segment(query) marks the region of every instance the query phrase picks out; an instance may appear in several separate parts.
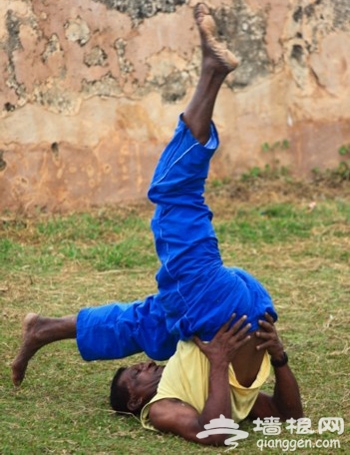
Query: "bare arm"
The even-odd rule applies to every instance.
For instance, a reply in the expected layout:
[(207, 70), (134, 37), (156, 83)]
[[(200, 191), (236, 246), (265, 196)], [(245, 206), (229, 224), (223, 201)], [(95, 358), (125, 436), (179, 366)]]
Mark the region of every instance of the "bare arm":
[[(291, 418), (297, 419), (303, 416), (303, 412), (302, 407), (298, 384), (287, 362), (284, 366), (274, 367), (275, 379), (275, 383), (274, 392), (272, 396), (263, 393), (259, 393), (258, 397), (253, 407), (249, 416), (251, 418), (278, 417), (284, 420)], [(279, 338), (275, 327), (273, 319), (270, 315), (266, 314), (266, 321), (260, 321), (261, 331), (257, 332), (257, 336), (262, 339), (262, 343), (257, 348), (267, 350), (271, 357), (272, 361), (280, 361), (284, 356), (283, 344)]]
[(211, 435), (204, 439), (199, 439), (195, 436), (200, 432), (204, 430), (204, 425), (209, 423), (211, 419), (218, 418), (221, 414), (227, 418), (231, 418), (231, 410), (230, 389), (228, 375), (228, 369), (230, 361), (240, 347), (247, 342), (250, 338), (246, 333), (250, 326), (249, 324), (241, 328), (246, 318), (243, 317), (229, 329), (229, 325), (231, 320), (221, 328), (210, 343), (202, 343), (197, 337), (193, 340), (207, 357), (210, 363), (209, 386), (209, 394), (203, 410), (200, 414), (191, 406), (178, 400), (166, 399), (153, 403), (150, 408), (150, 419), (153, 425), (161, 431), (174, 433), (183, 437), (188, 440), (199, 442), (205, 444), (222, 444), (228, 435)]

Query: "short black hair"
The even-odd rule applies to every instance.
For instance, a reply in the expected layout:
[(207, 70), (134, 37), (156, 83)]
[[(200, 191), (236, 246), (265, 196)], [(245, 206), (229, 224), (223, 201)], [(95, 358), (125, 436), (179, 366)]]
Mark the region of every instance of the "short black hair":
[(132, 412), (128, 407), (128, 403), (130, 399), (130, 394), (128, 388), (124, 385), (119, 383), (120, 378), (122, 374), (127, 368), (125, 367), (120, 367), (116, 372), (113, 378), (111, 383), (110, 394), (110, 404), (113, 410), (117, 412), (121, 412), (128, 413)]

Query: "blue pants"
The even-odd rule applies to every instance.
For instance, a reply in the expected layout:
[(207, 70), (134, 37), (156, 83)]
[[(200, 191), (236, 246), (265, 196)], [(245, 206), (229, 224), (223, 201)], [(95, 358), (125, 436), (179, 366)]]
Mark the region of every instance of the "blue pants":
[(157, 205), (151, 225), (161, 266), (157, 274), (158, 294), (148, 297), (144, 300), (125, 305), (115, 304), (81, 310), (78, 315), (77, 332), (78, 347), (85, 360), (121, 358), (142, 351), (155, 360), (165, 360), (174, 353), (178, 339), (189, 340), (195, 333), (203, 340), (209, 341), (223, 324), (236, 312), (236, 320), (245, 314), (252, 325), (251, 331), (257, 330), (259, 321), (266, 311), (277, 319), (271, 298), (265, 289), (253, 276), (241, 269), (225, 267), (222, 262), (215, 233), (212, 224), (212, 214), (204, 201), (205, 182), (208, 175), (210, 160), (219, 144), (216, 128), (211, 124), (211, 136), (206, 146), (201, 145), (193, 136), (180, 117), (174, 136), (162, 154), (152, 180), (148, 194), (149, 199)]

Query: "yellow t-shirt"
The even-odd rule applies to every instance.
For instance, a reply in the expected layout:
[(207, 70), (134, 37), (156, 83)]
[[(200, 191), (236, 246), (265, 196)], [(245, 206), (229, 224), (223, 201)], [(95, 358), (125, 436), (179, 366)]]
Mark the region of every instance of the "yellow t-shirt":
[[(169, 360), (164, 370), (158, 386), (157, 393), (153, 398), (141, 411), (141, 423), (144, 428), (155, 430), (149, 420), (149, 408), (151, 404), (162, 399), (175, 398), (192, 405), (200, 414), (204, 408), (208, 396), (209, 382), (209, 375), (210, 365), (208, 359), (192, 341), (179, 341), (176, 352)], [(251, 386), (247, 388), (239, 384), (231, 364), (229, 367), (229, 381), (231, 388), (231, 399), (232, 419), (237, 423), (247, 417), (254, 404), (260, 389), (263, 384), (267, 379), (270, 373), (270, 363), (269, 356), (266, 351), (259, 371), (255, 380)]]

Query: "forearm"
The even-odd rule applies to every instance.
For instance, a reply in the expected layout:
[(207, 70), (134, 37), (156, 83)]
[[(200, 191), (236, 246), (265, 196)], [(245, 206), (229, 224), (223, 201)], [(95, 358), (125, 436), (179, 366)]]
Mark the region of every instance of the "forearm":
[(227, 434), (207, 434), (205, 426), (213, 419), (219, 419), (222, 414), (226, 418), (231, 418), (231, 405), (228, 372), (229, 363), (216, 361), (210, 365), (208, 395), (202, 412), (198, 413), (191, 403), (180, 402), (179, 400), (167, 399), (157, 401), (151, 404), (149, 417), (151, 422), (158, 430), (179, 435), (188, 440), (207, 445), (223, 445), (227, 438)]
[(293, 374), (288, 365), (288, 358), (284, 350), (283, 345), (278, 335), (275, 327), (273, 318), (267, 313), (264, 314), (265, 320), (260, 320), (259, 324), (262, 329), (256, 332), (256, 336), (262, 340), (262, 343), (257, 346), (257, 349), (266, 349), (271, 357), (271, 362), (274, 368), (275, 378), (276, 378), (274, 392), (273, 396), (266, 399), (264, 397), (257, 401), (257, 405), (252, 415), (276, 416), (285, 420), (289, 418), (299, 418), (303, 416), (300, 394), (297, 382)]
[(285, 366), (274, 368), (275, 376), (276, 380), (275, 384), (274, 393), (272, 399), (281, 416), (285, 419), (292, 418), (299, 418), (303, 416), (303, 413), (299, 388), (296, 380), (287, 363)]
[(236, 352), (251, 338), (246, 334), (250, 327), (249, 323), (242, 327), (247, 316), (241, 317), (235, 324), (231, 325), (235, 315), (232, 315), (228, 322), (221, 327), (212, 340), (208, 343), (202, 342), (197, 336), (192, 339), (209, 361), (209, 376), (208, 395), (202, 412), (198, 413), (193, 405), (171, 400), (161, 400), (152, 404), (150, 408), (150, 420), (157, 429), (180, 435), (186, 439), (204, 444), (223, 444), (227, 438), (226, 434), (208, 434), (204, 431), (206, 426), (212, 419), (219, 419), (221, 415), (228, 419), (232, 418), (229, 378), (229, 365)]
[(166, 399), (155, 402), (150, 407), (150, 419), (152, 424), (161, 431), (174, 433), (183, 437), (188, 440), (207, 445), (210, 444), (216, 445), (223, 444), (228, 435), (224, 434), (205, 434), (202, 438), (200, 434), (205, 430), (205, 425), (209, 424), (211, 420), (220, 418), (221, 414), (227, 418), (231, 418), (231, 410), (230, 393), (228, 375), (228, 362), (220, 363), (216, 362), (210, 365), (208, 396), (202, 412), (198, 413), (194, 407), (189, 403), (185, 404), (176, 400)]
[(231, 407), (230, 390), (228, 372), (229, 365), (227, 361), (217, 361), (211, 362), (210, 365), (209, 384), (208, 397), (203, 410), (198, 419), (200, 425), (203, 429), (205, 424), (208, 424), (212, 419), (219, 418), (222, 414), (227, 418), (231, 418)]

